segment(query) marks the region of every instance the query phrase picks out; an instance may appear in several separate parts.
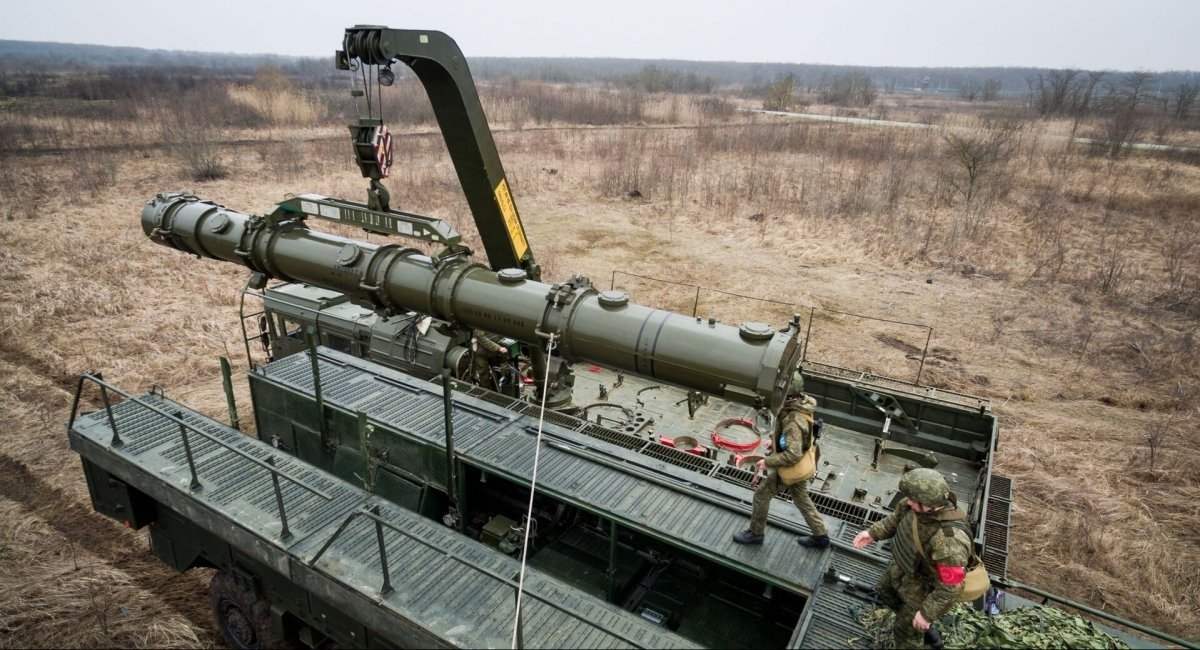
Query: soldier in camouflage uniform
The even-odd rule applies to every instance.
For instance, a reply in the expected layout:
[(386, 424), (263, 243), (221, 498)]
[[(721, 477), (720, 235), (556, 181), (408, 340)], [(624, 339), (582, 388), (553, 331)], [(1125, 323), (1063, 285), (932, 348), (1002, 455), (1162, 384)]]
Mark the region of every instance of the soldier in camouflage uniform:
[[(906, 498), (891, 515), (858, 534), (853, 541), (855, 548), (863, 548), (874, 542), (891, 538), (893, 559), (877, 585), (877, 593), (881, 602), (895, 613), (893, 636), (896, 648), (924, 647), (923, 635), (933, 622), (940, 620), (957, 600), (971, 556), (971, 538), (964, 513), (957, 508), (956, 500), (942, 475), (934, 469), (917, 468), (901, 476), (899, 490)], [(913, 519), (920, 542), (919, 548), (913, 533)]]
[(507, 348), (490, 339), (483, 330), (475, 329), (473, 333), (472, 347), (473, 353), (473, 369), (476, 382), (479, 386), (491, 390), (496, 389), (492, 367), (492, 362), (508, 352)]
[(733, 535), (733, 541), (740, 544), (761, 544), (765, 537), (765, 529), (769, 508), (774, 495), (781, 491), (790, 491), (793, 502), (802, 514), (812, 533), (797, 540), (801, 545), (814, 548), (826, 548), (830, 544), (825, 523), (808, 493), (808, 480), (803, 480), (787, 485), (779, 475), (779, 468), (797, 464), (808, 449), (815, 443), (812, 420), (816, 405), (815, 399), (803, 393), (803, 378), (798, 370), (790, 381), (787, 398), (780, 413), (773, 443), (774, 452), (758, 462), (758, 472), (768, 472), (766, 478), (760, 481), (754, 494), (750, 528)]

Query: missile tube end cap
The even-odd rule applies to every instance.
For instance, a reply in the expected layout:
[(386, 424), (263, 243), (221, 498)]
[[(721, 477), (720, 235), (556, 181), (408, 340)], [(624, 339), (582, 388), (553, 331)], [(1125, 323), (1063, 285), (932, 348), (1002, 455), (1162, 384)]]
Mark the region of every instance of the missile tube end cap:
[(619, 307), (627, 305), (629, 301), (629, 295), (623, 291), (610, 290), (602, 292), (597, 299), (602, 306), (609, 307)]
[(748, 322), (742, 324), (739, 329), (739, 334), (744, 340), (751, 341), (759, 341), (768, 340), (773, 337), (775, 332), (769, 325), (759, 322)]
[(528, 274), (524, 269), (516, 268), (506, 268), (497, 271), (497, 277), (503, 284), (515, 284), (520, 283), (528, 279)]

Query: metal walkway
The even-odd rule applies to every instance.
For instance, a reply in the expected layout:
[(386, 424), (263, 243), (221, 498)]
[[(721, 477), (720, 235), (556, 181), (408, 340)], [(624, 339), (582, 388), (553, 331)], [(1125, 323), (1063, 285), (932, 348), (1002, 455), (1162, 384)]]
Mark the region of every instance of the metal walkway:
[[(70, 445), (82, 456), (303, 587), (320, 594), (343, 611), (374, 611), (366, 626), (386, 638), (404, 619), (432, 635), (466, 647), (511, 647), (517, 561), (365, 491), (152, 392), (73, 419), (69, 431)], [(532, 568), (526, 571), (522, 634), (524, 647), (695, 647), (689, 641), (596, 598), (589, 597)], [(88, 376), (108, 393), (119, 391)]]
[[(590, 424), (564, 416), (545, 419), (537, 490), (619, 523), (791, 591), (806, 593), (817, 583), (829, 553), (801, 548), (795, 542), (798, 535), (810, 532), (797, 510), (789, 504), (776, 504), (771, 513), (772, 526), (763, 546), (744, 547), (731, 542), (731, 534), (747, 526), (751, 493), (742, 487), (699, 473), (580, 430)], [(324, 406), (349, 414), (366, 413), (371, 423), (417, 442), (445, 449), (442, 387), (341, 353), (320, 347), (318, 357)], [(460, 461), (526, 486), (531, 475), (538, 418), (535, 410), (514, 411), (462, 392), (454, 394), (454, 451)], [(298, 353), (264, 366), (255, 380), (270, 381), (308, 397), (314, 392), (310, 356)], [(841, 533), (841, 521), (829, 521), (832, 536)]]
[[(810, 648), (871, 648), (873, 641), (867, 631), (857, 620), (860, 611), (872, 611), (874, 607), (872, 598), (840, 583), (832, 581), (823, 581), (814, 592), (807, 605), (793, 647)], [(886, 560), (837, 548), (832, 554), (830, 560), (830, 569), (866, 585), (874, 586), (886, 566)]]

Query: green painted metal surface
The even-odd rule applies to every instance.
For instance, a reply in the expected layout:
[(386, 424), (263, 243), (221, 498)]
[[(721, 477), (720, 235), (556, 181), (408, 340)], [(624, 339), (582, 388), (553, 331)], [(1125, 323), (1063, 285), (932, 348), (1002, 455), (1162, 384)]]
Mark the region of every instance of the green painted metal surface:
[(625, 294), (600, 293), (585, 279), (552, 285), (502, 271), (498, 273), (459, 258), (436, 262), (415, 250), (356, 241), (308, 229), (302, 221), (270, 222), (183, 194), (160, 194), (146, 204), (142, 212), (142, 228), (155, 243), (198, 255), (243, 264), (270, 277), (313, 284), (344, 294), (389, 316), (415, 311), (469, 331), (475, 328), (520, 341), (539, 351), (546, 336), (555, 335), (558, 353), (564, 359), (620, 369), (745, 404), (775, 408), (782, 404), (788, 380), (799, 361), (798, 322), (792, 322), (780, 333), (764, 326), (750, 330), (698, 319), (631, 303)]
[[(513, 581), (519, 563), (453, 531), (365, 491), (163, 397), (150, 394), (112, 406), (114, 421), (124, 442), (114, 448), (111, 427), (104, 411), (78, 417), (69, 432), (71, 446), (93, 465), (125, 478), (129, 484), (288, 580), (360, 622), (382, 641), (416, 633), (430, 645), (446, 643), (466, 647), (509, 647), (513, 616)], [(584, 595), (534, 569), (527, 574), (523, 638), (529, 647), (692, 647), (688, 641), (614, 606)], [(334, 534), (353, 514), (376, 509), (393, 527), (384, 534), (393, 593), (381, 594), (382, 572), (374, 528), (362, 516), (352, 520), (336, 538)], [(192, 491), (178, 422), (148, 407), (184, 413), (202, 486)], [(263, 468), (263, 460), (276, 457), (291, 537), (284, 539), (269, 472)], [(327, 552), (313, 562), (323, 545)]]
[[(764, 547), (743, 548), (730, 542), (729, 535), (748, 520), (750, 491), (717, 478), (698, 475), (688, 469), (575, 431), (586, 422), (562, 419), (545, 423), (539, 473), (539, 491), (584, 510), (619, 522), (623, 526), (782, 588), (802, 592), (809, 590), (822, 568), (824, 554), (799, 548), (795, 543), (796, 535), (809, 533), (798, 513), (782, 507), (771, 513), (773, 522), (794, 532), (772, 536)], [(441, 388), (339, 352), (322, 349), (319, 354), (324, 399), (329, 410), (347, 414), (365, 411), (375, 429), (372, 442), (379, 451), (423, 445), (430, 460), (421, 467), (408, 463), (407, 468), (430, 472), (430, 480), (441, 486), (438, 459), (445, 449)], [(461, 463), (527, 486), (532, 469), (536, 415), (512, 411), (470, 395), (456, 393), (454, 404), (455, 455)], [(256, 395), (270, 393), (269, 385), (291, 395), (312, 399), (311, 359), (298, 355), (268, 364), (250, 376)], [(350, 441), (354, 435), (348, 427), (340, 431), (332, 427), (333, 438)], [(389, 464), (419, 454), (398, 455), (386, 453)]]

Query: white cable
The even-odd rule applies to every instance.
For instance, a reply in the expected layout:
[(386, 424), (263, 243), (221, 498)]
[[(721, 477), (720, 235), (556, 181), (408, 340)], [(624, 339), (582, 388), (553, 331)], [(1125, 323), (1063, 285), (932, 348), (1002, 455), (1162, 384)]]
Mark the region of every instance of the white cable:
[(543, 425), (546, 401), (550, 386), (549, 381), (550, 359), (554, 346), (554, 333), (549, 335), (546, 356), (546, 372), (543, 384), (541, 405), (535, 443), (535, 453), (531, 479), (529, 504), (525, 521), (525, 532), (523, 542), (516, 605), (512, 645), (513, 650), (517, 649), (517, 636), (519, 627), (521, 623), (521, 610), (528, 544), (530, 533), (533, 527), (532, 513), (534, 497), (536, 489), (538, 467), (540, 452), (540, 444)]

